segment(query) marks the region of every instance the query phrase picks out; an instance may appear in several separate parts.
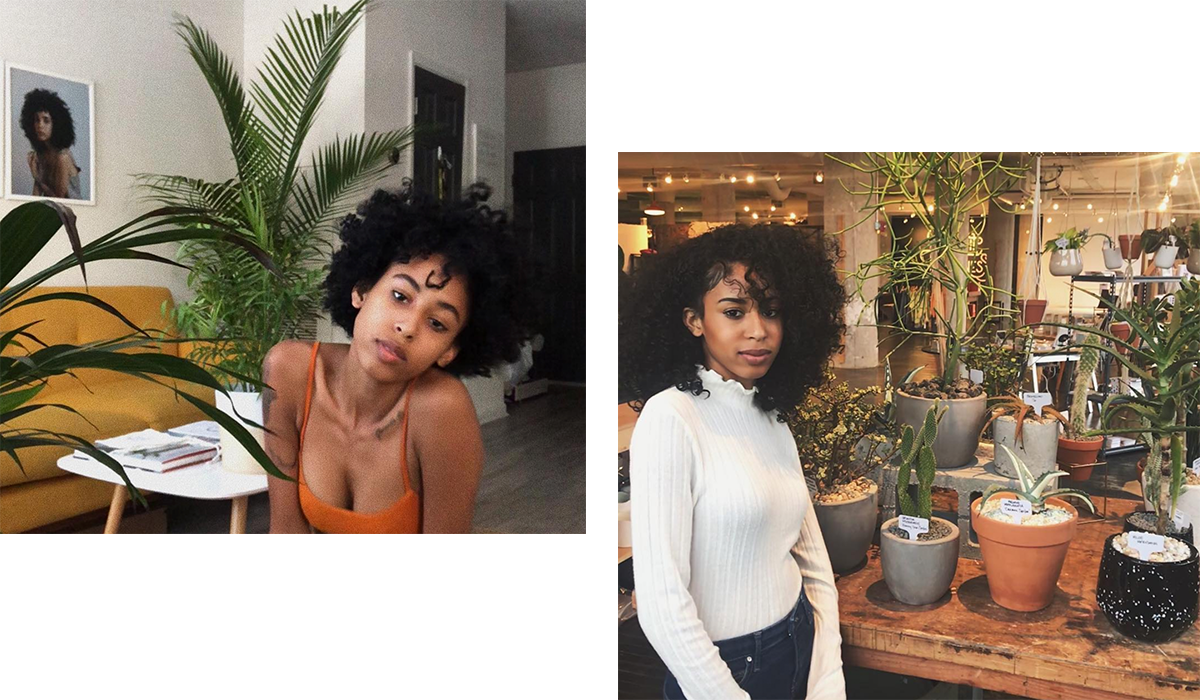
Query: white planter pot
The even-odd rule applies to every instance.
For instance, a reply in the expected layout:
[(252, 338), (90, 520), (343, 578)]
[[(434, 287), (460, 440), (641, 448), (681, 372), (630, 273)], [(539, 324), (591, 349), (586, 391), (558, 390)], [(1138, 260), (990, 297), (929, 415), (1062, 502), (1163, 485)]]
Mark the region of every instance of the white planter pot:
[(1178, 250), (1178, 246), (1168, 246), (1164, 245), (1157, 250), (1154, 259), (1155, 266), (1163, 270), (1169, 270), (1174, 266)]
[[(262, 424), (261, 392), (251, 392), (229, 391), (229, 398), (220, 392), (215, 392), (215, 403), (217, 408), (243, 425), (256, 439), (261, 447), (264, 443), (264, 434), (262, 430), (248, 425), (234, 412), (234, 407), (242, 417)], [(265, 474), (263, 468), (237, 440), (222, 427), (220, 431), (221, 456), (223, 469), (231, 472), (249, 474)]]
[(1113, 270), (1118, 270), (1124, 268), (1124, 262), (1119, 248), (1103, 248), (1102, 251), (1106, 269)]
[(1053, 251), (1051, 255), (1049, 266), (1050, 273), (1055, 276), (1065, 276), (1067, 277), (1079, 274), (1083, 269), (1083, 263), (1081, 254), (1078, 249), (1063, 249)]
[[(1184, 485), (1176, 503), (1176, 510), (1185, 512), (1188, 516), (1190, 522), (1200, 530), (1200, 487)], [(1146, 484), (1146, 474), (1143, 473), (1142, 482), (1143, 502), (1147, 511), (1153, 510), (1147, 495), (1149, 491)], [(1164, 486), (1164, 490), (1168, 490), (1169, 477), (1164, 475), (1161, 480), (1160, 486)]]

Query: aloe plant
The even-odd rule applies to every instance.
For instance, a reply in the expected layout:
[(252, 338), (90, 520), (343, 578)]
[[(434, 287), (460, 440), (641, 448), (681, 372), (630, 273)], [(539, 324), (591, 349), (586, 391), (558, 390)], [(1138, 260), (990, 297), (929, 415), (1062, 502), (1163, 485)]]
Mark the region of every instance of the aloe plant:
[[(898, 503), (901, 514), (930, 520), (932, 514), (932, 485), (936, 472), (936, 460), (932, 447), (937, 435), (937, 425), (948, 408), (936, 400), (926, 413), (920, 432), (915, 432), (911, 426), (904, 425), (899, 448), (900, 462), (897, 477)], [(912, 471), (915, 466), (918, 481), (917, 498), (915, 504), (908, 492), (908, 487)]]
[(1122, 415), (1134, 417), (1141, 427), (1137, 429), (1152, 454), (1160, 443), (1169, 442), (1171, 457), (1170, 507), (1158, 513), (1157, 532), (1163, 535), (1183, 486), (1183, 434), (1200, 431), (1200, 426), (1188, 426), (1186, 419), (1187, 411), (1200, 397), (1200, 375), (1196, 370), (1200, 357), (1200, 283), (1195, 279), (1184, 279), (1175, 293), (1151, 300), (1143, 309), (1133, 310), (1121, 308), (1112, 301), (1086, 290), (1079, 290), (1096, 298), (1099, 304), (1111, 311), (1115, 320), (1129, 323), (1131, 331), (1128, 343), (1106, 331), (1066, 324), (1065, 328), (1094, 334), (1126, 352), (1114, 352), (1107, 347), (1102, 349), (1142, 382), (1141, 394), (1111, 394), (1101, 408), (1102, 427), (1086, 432), (1085, 436), (1113, 435), (1131, 432), (1129, 428), (1111, 428), (1114, 419)]
[(1046, 509), (1045, 502), (1050, 497), (1074, 497), (1083, 502), (1091, 512), (1095, 514), (1095, 506), (1088, 494), (1078, 489), (1062, 488), (1045, 491), (1051, 480), (1059, 476), (1069, 476), (1067, 472), (1059, 471), (1046, 472), (1034, 479), (1029, 469), (1019, 457), (1006, 445), (1000, 445), (1014, 465), (1018, 474), (1019, 488), (996, 484), (990, 485), (984, 493), (980, 502), (980, 511), (988, 500), (999, 493), (1007, 492), (1015, 494), (1019, 498), (1030, 503), (1032, 512), (1036, 514)]
[[(106, 465), (121, 477), (134, 500), (144, 506), (146, 502), (117, 461), (80, 436), (36, 427), (11, 428), (12, 420), (54, 410), (67, 411), (88, 419), (70, 406), (54, 402), (34, 403), (53, 376), (73, 374), (72, 369), (91, 368), (110, 370), (167, 386), (232, 434), (269, 473), (280, 478), (291, 479), (278, 470), (246, 428), (213, 406), (160, 379), (181, 380), (225, 391), (203, 366), (183, 358), (154, 351), (164, 344), (190, 342), (197, 339), (164, 337), (160, 330), (139, 328), (116, 309), (90, 294), (76, 292), (36, 293), (37, 285), (78, 265), (87, 284), (86, 264), (102, 260), (149, 260), (179, 266), (175, 262), (140, 249), (144, 246), (200, 239), (218, 241), (239, 248), (269, 271), (276, 269), (266, 252), (223, 222), (207, 216), (204, 212), (185, 207), (163, 208), (146, 214), (87, 244), (82, 246), (72, 210), (57, 203), (37, 200), (14, 208), (0, 222), (0, 316), (19, 307), (59, 300), (90, 304), (117, 318), (133, 331), (127, 335), (82, 345), (65, 344), (47, 345), (37, 338), (37, 325), (53, 325), (54, 319), (43, 319), (5, 330), (0, 336), (0, 427), (0, 449), (9, 455), (24, 474), (18, 451), (34, 446), (54, 446), (78, 449)], [(51, 266), (12, 283), (58, 231), (65, 229), (73, 252)], [(121, 352), (144, 348), (146, 352)]]
[(196, 297), (175, 307), (172, 319), (183, 334), (213, 337), (214, 342), (195, 345), (191, 357), (216, 364), (221, 378), (233, 384), (241, 375), (261, 379), (261, 365), (269, 349), (286, 338), (296, 337), (306, 321), (320, 315), (323, 268), (331, 257), (334, 226), (366, 188), (399, 161), (399, 153), (413, 143), (414, 128), (339, 137), (312, 152), (306, 167), (301, 168), (301, 154), (345, 45), (366, 12), (368, 0), (359, 0), (343, 12), (328, 6), (306, 18), (297, 12), (284, 23), (247, 93), (232, 61), (223, 53), (209, 33), (184, 16), (175, 23), (176, 30), (212, 90), (229, 134), (236, 177), (218, 183), (181, 175), (141, 174), (139, 180), (147, 197), (163, 205), (196, 207), (248, 236), (277, 262), (281, 274), (268, 274), (241, 250), (220, 241), (197, 239), (180, 246), (177, 258), (192, 267), (188, 282)]

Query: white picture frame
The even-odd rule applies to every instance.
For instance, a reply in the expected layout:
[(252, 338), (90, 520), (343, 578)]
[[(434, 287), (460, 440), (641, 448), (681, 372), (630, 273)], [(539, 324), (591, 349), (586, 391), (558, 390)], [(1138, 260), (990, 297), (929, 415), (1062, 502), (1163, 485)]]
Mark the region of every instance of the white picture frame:
[[(94, 82), (53, 73), (12, 62), (4, 62), (5, 121), (4, 136), (4, 172), (3, 191), (8, 199), (25, 201), (50, 200), (69, 205), (95, 205), (95, 127)], [(34, 149), (21, 124), (21, 113), (27, 96), (34, 88), (52, 91), (67, 110), (74, 127), (74, 141), (68, 148), (78, 170), (78, 196), (60, 196), (35, 194), (36, 179), (28, 160)]]

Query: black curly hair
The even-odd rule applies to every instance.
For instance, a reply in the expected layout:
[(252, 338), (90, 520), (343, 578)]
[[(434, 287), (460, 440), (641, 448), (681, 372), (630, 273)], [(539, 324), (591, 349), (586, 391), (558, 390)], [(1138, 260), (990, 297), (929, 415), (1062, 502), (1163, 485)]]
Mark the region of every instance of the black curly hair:
[(61, 150), (71, 147), (75, 141), (75, 130), (69, 108), (57, 93), (49, 90), (38, 88), (26, 93), (20, 119), (20, 124), (24, 133), (35, 150), (40, 151), (45, 149), (44, 143), (38, 140), (34, 128), (34, 119), (37, 113), (43, 111), (49, 114), (53, 125), (49, 144), (54, 148)]
[(783, 224), (733, 225), (724, 226), (682, 243), (658, 256), (647, 256), (645, 269), (636, 277), (631, 307), (619, 310), (620, 393), (636, 411), (653, 395), (671, 386), (698, 395), (705, 393), (695, 367), (705, 361), (701, 342), (684, 327), (683, 314), (685, 307), (703, 311), (703, 296), (730, 273), (734, 263), (745, 264), (750, 297), (760, 304), (769, 290), (778, 296), (784, 331), (779, 353), (767, 374), (756, 383), (755, 405), (764, 411), (778, 410), (781, 423), (796, 410), (810, 388), (821, 383), (824, 366), (841, 345), (842, 311), (848, 297), (836, 274), (835, 263), (840, 254), (833, 240)]
[(502, 211), (494, 210), (484, 204), (492, 190), (484, 184), (472, 185), (461, 200), (442, 202), (428, 194), (414, 191), (408, 179), (398, 191), (377, 190), (356, 212), (343, 219), (339, 235), (343, 244), (333, 255), (325, 285), (324, 307), (333, 321), (351, 336), (358, 311), (351, 303), (351, 290), (362, 293), (374, 286), (391, 265), (440, 253), (446, 260), (446, 274), (465, 276), (469, 301), (468, 320), (457, 336), (458, 354), (445, 370), (456, 375), (489, 375), (491, 368), (502, 360), (510, 363), (519, 357), (520, 344), (529, 337), (534, 322), (532, 293), (524, 262)]

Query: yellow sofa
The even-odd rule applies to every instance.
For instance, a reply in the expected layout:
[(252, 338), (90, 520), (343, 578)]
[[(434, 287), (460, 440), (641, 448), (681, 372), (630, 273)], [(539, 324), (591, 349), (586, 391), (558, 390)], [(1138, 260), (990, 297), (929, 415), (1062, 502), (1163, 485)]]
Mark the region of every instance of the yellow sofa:
[[(74, 372), (79, 379), (66, 375), (53, 377), (32, 403), (62, 403), (82, 413), (92, 424), (73, 413), (55, 408), (40, 409), (10, 422), (4, 429), (31, 427), (72, 434), (91, 441), (148, 428), (163, 430), (207, 418), (200, 410), (164, 386), (109, 370), (81, 369)], [(113, 495), (113, 485), (70, 474), (57, 468), (57, 459), (71, 452), (70, 448), (34, 447), (18, 451), (24, 474), (9, 454), (0, 452), (0, 533), (24, 532), (107, 507)], [(75, 301), (55, 300), (18, 308), (0, 318), (0, 333), (42, 318), (42, 322), (27, 330), (47, 345), (79, 344), (128, 335), (132, 330), (115, 317), (90, 304)], [(161, 312), (162, 304), (174, 305), (168, 288), (140, 286), (91, 287), (86, 290), (81, 287), (39, 287), (29, 295), (61, 291), (85, 291), (113, 306), (139, 327), (172, 330)], [(214, 391), (199, 385), (158, 378), (212, 404)], [(186, 357), (190, 344), (168, 343), (161, 346), (161, 352)], [(28, 339), (18, 338), (26, 348), (41, 348)], [(26, 354), (18, 348), (10, 348), (6, 354)]]

